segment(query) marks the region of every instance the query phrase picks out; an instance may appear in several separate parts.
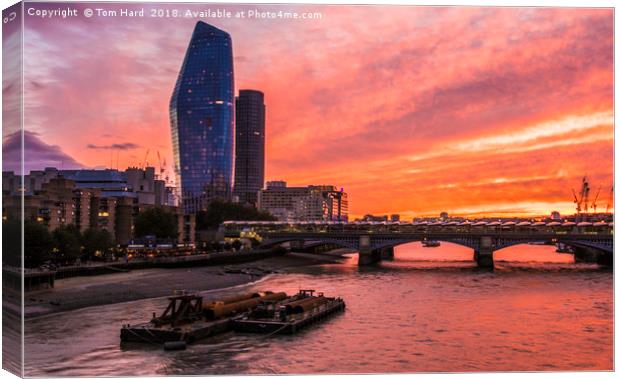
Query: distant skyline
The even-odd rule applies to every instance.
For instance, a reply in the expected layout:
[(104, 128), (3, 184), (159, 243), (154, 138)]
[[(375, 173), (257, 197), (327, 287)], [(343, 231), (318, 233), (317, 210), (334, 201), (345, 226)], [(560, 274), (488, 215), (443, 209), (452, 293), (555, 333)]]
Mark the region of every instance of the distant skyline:
[[(295, 20), (201, 19), (232, 35), (236, 89), (252, 88), (264, 92), (267, 107), (265, 180), (286, 180), (290, 185), (335, 184), (349, 193), (351, 219), (367, 214), (401, 214), (402, 218), (447, 213), (474, 215), (541, 215), (557, 210), (564, 214), (574, 214), (571, 188), (579, 189), (582, 175), (589, 175), (592, 196), (602, 186), (598, 209), (605, 209), (613, 179), (613, 9), (378, 6), (232, 5), (209, 4), (212, 9), (242, 10), (253, 9), (323, 13), (321, 19)], [(117, 156), (120, 168), (141, 164), (148, 148), (150, 164), (157, 166), (157, 151), (168, 161), (168, 173), (173, 177), (168, 104), (196, 18), (90, 18), (80, 17), (62, 20), (26, 17), (25, 44), (25, 140), (38, 150), (28, 169), (52, 165), (63, 168), (116, 166)], [(128, 4), (128, 8), (206, 9), (206, 4)], [(16, 132), (4, 126), (2, 148), (15, 151)], [(15, 90), (8, 77), (3, 89), (5, 96)], [(4, 33), (4, 43), (15, 43), (15, 33)], [(36, 4), (32, 7), (53, 9), (62, 3)], [(88, 4), (69, 4), (81, 13)], [(119, 5), (96, 3), (99, 8), (113, 8)], [(16, 163), (7, 160), (4, 169)]]

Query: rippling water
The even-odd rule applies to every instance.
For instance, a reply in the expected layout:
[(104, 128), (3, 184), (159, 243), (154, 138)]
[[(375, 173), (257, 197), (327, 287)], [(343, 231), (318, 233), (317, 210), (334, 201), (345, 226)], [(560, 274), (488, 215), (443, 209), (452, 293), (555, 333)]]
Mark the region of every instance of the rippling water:
[(96, 307), (26, 321), (26, 374), (30, 376), (45, 375), (145, 375), (311, 373), (345, 373), (544, 370), (613, 370), (613, 274), (594, 265), (574, 264), (571, 255), (557, 254), (551, 247), (523, 245), (496, 252), (497, 267), (494, 272), (479, 271), (471, 262), (471, 251), (454, 245), (444, 244), (437, 248), (425, 248), (412, 244), (397, 249), (394, 261), (384, 262), (379, 267), (357, 268), (355, 256), (344, 264), (309, 267), (298, 273), (274, 275), (247, 287), (204, 293), (212, 298), (246, 289), (283, 290), (293, 294), (300, 288), (315, 288), (328, 294), (342, 296), (347, 303), (347, 310), (297, 335), (266, 338), (258, 335), (225, 334), (191, 345), (185, 351), (165, 352), (159, 347), (134, 345), (120, 347), (119, 328), (121, 324), (142, 322), (166, 305), (165, 299), (153, 299)]

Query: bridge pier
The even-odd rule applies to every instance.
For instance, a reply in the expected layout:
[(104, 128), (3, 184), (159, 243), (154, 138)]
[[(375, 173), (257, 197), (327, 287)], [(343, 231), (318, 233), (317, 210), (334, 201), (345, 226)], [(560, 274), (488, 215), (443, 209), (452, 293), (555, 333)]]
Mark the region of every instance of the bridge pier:
[(290, 250), (293, 252), (303, 252), (304, 248), (304, 240), (292, 240), (289, 242), (290, 248)]
[(493, 255), (492, 251), (475, 251), (474, 254), (474, 258), (479, 268), (492, 269), (494, 268)]
[(585, 247), (573, 247), (574, 251), (575, 251), (574, 256), (576, 263), (597, 263), (597, 252), (593, 249)]
[(371, 265), (381, 260), (381, 256), (380, 251), (373, 250), (371, 246), (370, 236), (366, 235), (361, 235), (359, 241), (358, 266), (362, 266)]
[(598, 257), (596, 262), (600, 265), (613, 269), (613, 264), (614, 266), (613, 259), (613, 253), (609, 252), (601, 252)]
[(479, 268), (494, 269), (492, 240), (491, 237), (484, 236), (480, 238), (480, 248), (474, 252), (474, 258)]
[(360, 249), (358, 262), (358, 266), (363, 266), (372, 265), (380, 261), (380, 258), (376, 252), (377, 251), (362, 251), (362, 249)]
[(573, 247), (575, 252), (574, 254), (575, 262), (580, 263), (596, 263), (600, 265), (605, 266), (613, 267), (613, 253), (609, 253), (595, 249), (587, 247)]

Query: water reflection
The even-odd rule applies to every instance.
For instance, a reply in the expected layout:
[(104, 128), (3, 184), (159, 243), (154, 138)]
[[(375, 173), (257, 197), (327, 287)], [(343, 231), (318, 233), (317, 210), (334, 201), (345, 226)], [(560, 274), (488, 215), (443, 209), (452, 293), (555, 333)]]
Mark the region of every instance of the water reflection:
[[(394, 259), (374, 267), (358, 267), (355, 253), (344, 264), (315, 266), (301, 269), (296, 273), (274, 275), (261, 282), (246, 287), (205, 293), (208, 299), (244, 290), (283, 290), (289, 293), (308, 287), (345, 298), (348, 310), (296, 336), (278, 336), (266, 339), (259, 335), (227, 333), (192, 345), (187, 351), (165, 352), (158, 347), (119, 345), (118, 330), (121, 324), (141, 322), (165, 305), (165, 299), (152, 299), (85, 309), (28, 321), (26, 343), (27, 375), (158, 375), (219, 374), (433, 372), (441, 371), (582, 370), (610, 370), (613, 366), (613, 274), (591, 265), (563, 263), (565, 257), (554, 252), (553, 247), (525, 245), (501, 251), (499, 268), (492, 272), (477, 270), (471, 259), (471, 250), (443, 242), (440, 248), (424, 248), (415, 244), (397, 248)], [(530, 263), (534, 259), (547, 262), (556, 257), (556, 263)], [(517, 261), (519, 257), (528, 257), (525, 263)], [(428, 261), (431, 252), (435, 261)]]
[[(469, 262), (473, 261), (473, 249), (457, 244), (442, 241), (440, 247), (423, 247), (420, 242), (415, 242), (398, 246), (394, 250), (396, 259), (400, 261), (423, 261), (442, 262), (447, 261), (456, 262), (458, 261)], [(520, 244), (501, 249), (494, 252), (494, 260), (497, 262), (520, 262), (543, 263), (574, 263), (574, 258), (572, 254), (558, 253), (555, 245), (544, 245)]]

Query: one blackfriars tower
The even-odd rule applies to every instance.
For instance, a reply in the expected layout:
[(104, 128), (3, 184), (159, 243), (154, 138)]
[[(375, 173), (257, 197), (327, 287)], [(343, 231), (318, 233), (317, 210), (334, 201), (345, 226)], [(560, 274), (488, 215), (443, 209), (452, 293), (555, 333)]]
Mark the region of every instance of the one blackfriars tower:
[(170, 115), (176, 179), (186, 213), (192, 213), (206, 208), (209, 202), (217, 198), (229, 200), (232, 194), (234, 141), (234, 86), (232, 42), (229, 34), (199, 20), (195, 27), (170, 101)]
[(263, 190), (264, 178), (265, 146), (265, 111), (264, 96), (262, 92), (254, 90), (240, 90), (239, 95), (236, 99), (236, 130), (235, 179), (234, 192), (241, 203), (247, 203), (256, 204), (258, 191)]

